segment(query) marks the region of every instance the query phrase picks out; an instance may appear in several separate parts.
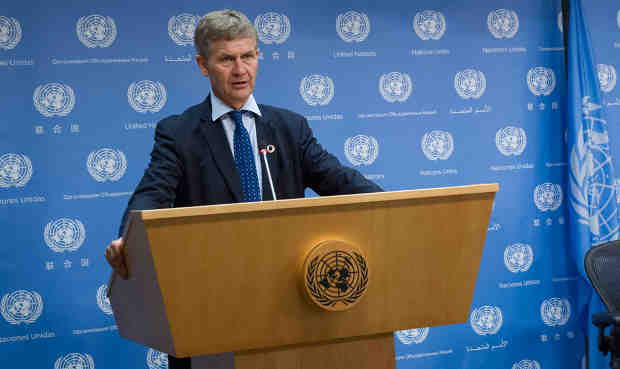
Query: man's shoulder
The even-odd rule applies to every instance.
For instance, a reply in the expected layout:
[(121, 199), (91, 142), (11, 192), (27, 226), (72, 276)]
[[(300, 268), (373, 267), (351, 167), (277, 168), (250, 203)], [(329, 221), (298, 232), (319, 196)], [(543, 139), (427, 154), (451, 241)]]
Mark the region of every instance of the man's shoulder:
[(205, 113), (204, 111), (205, 107), (203, 102), (189, 107), (183, 113), (179, 114), (171, 115), (164, 118), (158, 122), (158, 127), (161, 129), (167, 129), (175, 131), (181, 128), (187, 128), (197, 124), (203, 119)]

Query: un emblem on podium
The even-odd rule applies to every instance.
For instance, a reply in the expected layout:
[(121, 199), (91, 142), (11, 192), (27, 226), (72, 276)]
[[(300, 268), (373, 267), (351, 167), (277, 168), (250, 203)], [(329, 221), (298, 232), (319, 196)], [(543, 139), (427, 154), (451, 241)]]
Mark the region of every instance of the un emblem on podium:
[(28, 324), (33, 323), (38, 319), (42, 312), (43, 308), (43, 302), (41, 296), (35, 291), (18, 290), (12, 293), (4, 295), (0, 302), (0, 312), (6, 321), (11, 324), (16, 325), (23, 323)]
[(326, 241), (316, 246), (306, 257), (302, 271), (302, 276), (306, 294), (310, 301), (322, 309), (330, 311), (339, 311), (348, 310), (358, 303), (366, 291), (369, 279), (369, 272), (365, 258), (359, 249), (341, 241)]
[(482, 336), (496, 334), (503, 324), (503, 319), (501, 310), (495, 306), (483, 306), (473, 310), (470, 316), (470, 324), (472, 328), (477, 334)]
[(93, 48), (97, 47), (104, 48), (108, 47), (115, 41), (117, 34), (116, 24), (112, 18), (94, 14), (84, 17), (80, 17), (76, 26), (76, 32), (81, 43), (88, 48)]
[(170, 17), (168, 24), (168, 34), (174, 43), (180, 46), (185, 46), (192, 45), (194, 40), (194, 32), (199, 21), (199, 17), (188, 13), (184, 13)]
[(517, 14), (513, 10), (505, 9), (498, 9), (488, 14), (487, 21), (488, 29), (494, 37), (498, 39), (509, 38), (513, 38), (516, 34), (519, 28), (519, 20)]
[(21, 40), (22, 36), (22, 31), (21, 26), (18, 20), (14, 18), (8, 18), (0, 15), (0, 49), (6, 50), (10, 50), (16, 47)]
[(337, 32), (341, 39), (346, 42), (361, 42), (365, 40), (369, 34), (370, 30), (370, 24), (368, 16), (366, 14), (355, 11), (349, 11), (338, 16), (336, 24)]
[(36, 88), (33, 95), (33, 100), (35, 108), (45, 117), (62, 116), (67, 116), (73, 109), (75, 105), (75, 94), (72, 88), (68, 85), (60, 83), (47, 83)]
[(597, 64), (597, 73), (601, 90), (607, 93), (611, 92), (615, 87), (617, 79), (617, 76), (615, 68), (613, 65), (603, 64)]
[(444, 34), (446, 30), (446, 23), (444, 15), (441, 12), (429, 10), (424, 10), (426, 11), (416, 13), (413, 23), (414, 30), (420, 39), (425, 40), (439, 40)]
[(571, 314), (571, 307), (570, 302), (566, 299), (562, 299), (555, 297), (548, 299), (543, 301), (540, 308), (541, 317), (544, 323), (549, 326), (562, 326), (566, 324), (570, 318)]
[(17, 187), (23, 187), (28, 183), (32, 176), (33, 171), (31, 162), (29, 158), (22, 154), (8, 153), (0, 156), (0, 188)]
[(290, 35), (291, 29), (291, 25), (288, 17), (284, 14), (280, 14), (273, 12), (266, 12), (268, 13), (258, 15), (255, 20), (254, 25), (257, 31), (259, 40), (266, 44), (281, 44), (287, 40)]
[(92, 356), (88, 354), (76, 353), (70, 353), (66, 355), (60, 357), (55, 361), (54, 369), (95, 369), (95, 365)]
[(75, 251), (81, 247), (85, 239), (85, 228), (82, 222), (77, 219), (61, 218), (54, 221), (50, 221), (45, 227), (44, 232), (44, 240), (48, 247), (55, 252), (60, 253), (66, 251)]
[(527, 74), (527, 81), (529, 90), (536, 96), (547, 96), (551, 94), (555, 88), (556, 84), (556, 80), (555, 75), (552, 69), (543, 67), (536, 67), (529, 70)]

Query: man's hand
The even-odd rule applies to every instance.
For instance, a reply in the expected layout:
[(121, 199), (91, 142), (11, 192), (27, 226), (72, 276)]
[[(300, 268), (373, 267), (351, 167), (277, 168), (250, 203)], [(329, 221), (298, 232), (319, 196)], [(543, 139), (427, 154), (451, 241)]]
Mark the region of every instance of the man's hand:
[(124, 255), (123, 251), (124, 249), (124, 242), (123, 238), (118, 238), (110, 243), (106, 249), (104, 254), (107, 260), (110, 265), (123, 279), (127, 279), (128, 275), (128, 272)]

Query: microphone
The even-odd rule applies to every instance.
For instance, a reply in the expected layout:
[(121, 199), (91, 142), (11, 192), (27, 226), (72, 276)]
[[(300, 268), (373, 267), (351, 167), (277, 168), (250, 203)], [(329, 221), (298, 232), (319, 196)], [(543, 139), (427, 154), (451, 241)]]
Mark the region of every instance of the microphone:
[(259, 150), (262, 155), (266, 169), (267, 174), (272, 194), (273, 200), (277, 200), (275, 191), (272, 178), (270, 172), (270, 168), (267, 159), (267, 153), (271, 153), (275, 152), (275, 146), (270, 144), (265, 147), (265, 148)]

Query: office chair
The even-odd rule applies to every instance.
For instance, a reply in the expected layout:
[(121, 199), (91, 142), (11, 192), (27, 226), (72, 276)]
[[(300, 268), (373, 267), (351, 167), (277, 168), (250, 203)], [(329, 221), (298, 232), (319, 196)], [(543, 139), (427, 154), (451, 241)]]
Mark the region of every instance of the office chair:
[[(612, 241), (592, 248), (586, 253), (585, 260), (585, 269), (593, 287), (609, 311), (592, 315), (592, 323), (599, 328), (598, 346), (600, 351), (605, 355), (611, 351), (611, 356), (610, 367), (614, 369), (620, 369), (620, 241)], [(611, 325), (610, 335), (606, 336), (604, 330)]]

